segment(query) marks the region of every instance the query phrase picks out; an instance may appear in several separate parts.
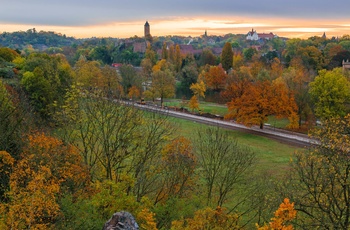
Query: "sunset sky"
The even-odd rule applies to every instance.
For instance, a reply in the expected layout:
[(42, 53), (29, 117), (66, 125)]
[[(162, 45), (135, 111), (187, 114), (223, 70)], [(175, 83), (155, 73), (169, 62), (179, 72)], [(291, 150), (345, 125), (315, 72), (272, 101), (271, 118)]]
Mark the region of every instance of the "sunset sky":
[(0, 33), (4, 32), (25, 31), (34, 27), (38, 31), (53, 31), (78, 38), (101, 37), (113, 37), (124, 38), (136, 35), (143, 36), (143, 25), (147, 19), (151, 26), (151, 35), (156, 36), (172, 35), (195, 36), (203, 34), (206, 29), (209, 35), (221, 35), (229, 33), (238, 34), (245, 34), (253, 28), (260, 33), (274, 32), (277, 36), (306, 38), (314, 35), (319, 36), (326, 32), (327, 37), (350, 34), (350, 0), (344, 0), (284, 0), (250, 0), (246, 1), (238, 0), (179, 0), (173, 1), (161, 0), (128, 0), (124, 1), (116, 0), (61, 0), (57, 1), (47, 0), (1, 0), (0, 13)]

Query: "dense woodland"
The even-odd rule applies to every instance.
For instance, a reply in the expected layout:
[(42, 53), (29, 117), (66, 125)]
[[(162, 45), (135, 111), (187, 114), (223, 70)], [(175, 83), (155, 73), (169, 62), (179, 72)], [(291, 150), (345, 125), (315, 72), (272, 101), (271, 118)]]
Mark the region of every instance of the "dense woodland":
[[(75, 39), (51, 32), (37, 32), (33, 29), (26, 32), (6, 33), (0, 34), (0, 131), (0, 229), (100, 229), (114, 212), (124, 210), (132, 213), (142, 229), (292, 229), (296, 227), (303, 229), (350, 229), (350, 187), (348, 182), (350, 173), (349, 149), (350, 107), (350, 94), (349, 71), (342, 68), (342, 61), (350, 58), (350, 37), (346, 35), (339, 38), (312, 37), (308, 39), (275, 38), (271, 40), (246, 41), (244, 35), (232, 35), (191, 38), (172, 36), (162, 37), (118, 39), (112, 38)], [(210, 101), (225, 105), (228, 109), (225, 119), (251, 126), (256, 125), (263, 129), (270, 116), (289, 118), (290, 123), (286, 129), (309, 134), (319, 140), (319, 144), (295, 153), (290, 164), (278, 177), (259, 175), (254, 169), (257, 163), (255, 151), (228, 137), (227, 131), (214, 127), (204, 127), (193, 131), (191, 137), (184, 136), (170, 117), (154, 113), (147, 113), (125, 104), (124, 100), (140, 102), (141, 98), (148, 103), (162, 105), (168, 98), (179, 98), (195, 113), (200, 113), (201, 102)], [(183, 55), (180, 44), (188, 44), (190, 40), (198, 53)], [(147, 48), (144, 53), (134, 52), (132, 42), (146, 42)], [(215, 55), (211, 48), (222, 48), (221, 55)], [(111, 63), (120, 63), (117, 69)]]

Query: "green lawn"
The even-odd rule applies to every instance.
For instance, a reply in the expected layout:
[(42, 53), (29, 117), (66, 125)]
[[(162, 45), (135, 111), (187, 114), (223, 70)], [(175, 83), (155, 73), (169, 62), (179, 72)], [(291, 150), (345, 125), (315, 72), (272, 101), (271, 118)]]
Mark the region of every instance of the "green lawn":
[[(273, 140), (264, 137), (231, 130), (226, 130), (229, 132), (230, 138), (237, 140), (241, 145), (246, 146), (252, 149), (256, 154), (256, 160), (257, 158), (255, 169), (257, 174), (261, 174), (275, 176), (281, 175), (286, 170), (288, 170), (288, 165), (295, 151), (302, 151), (303, 149), (280, 143), (280, 142)], [(188, 138), (191, 138), (195, 134), (197, 129), (204, 125), (196, 122), (179, 119), (171, 118), (174, 123), (179, 127), (179, 133)]]
[[(201, 101), (200, 102), (200, 107), (201, 111), (205, 113), (209, 113), (222, 116), (225, 116), (228, 112), (227, 106), (224, 104), (219, 104)], [(285, 128), (289, 124), (289, 120), (286, 118), (277, 118), (274, 116), (269, 116), (268, 119), (267, 124), (268, 124), (272, 127), (281, 128)], [(186, 108), (190, 110), (187, 104), (188, 101), (183, 101), (178, 99), (174, 99), (170, 100), (168, 98), (168, 100), (164, 102), (164, 106), (171, 106), (182, 107)]]
[[(212, 114), (224, 116), (226, 113), (227, 115), (228, 110), (226, 105), (223, 105), (212, 103), (201, 101), (199, 106), (201, 111), (205, 113), (210, 113)], [(164, 102), (164, 106), (173, 106), (180, 107), (182, 106), (190, 110), (187, 104), (188, 101), (183, 102), (182, 100), (178, 100), (174, 99), (175, 100), (168, 100)]]

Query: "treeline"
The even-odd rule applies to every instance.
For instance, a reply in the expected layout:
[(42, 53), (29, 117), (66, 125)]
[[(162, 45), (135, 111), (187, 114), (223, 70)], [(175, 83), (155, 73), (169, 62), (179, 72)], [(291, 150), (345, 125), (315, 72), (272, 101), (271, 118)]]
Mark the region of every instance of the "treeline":
[[(254, 228), (256, 223), (266, 229), (280, 228), (291, 224), (305, 228), (328, 228), (347, 229), (349, 225), (348, 179), (349, 175), (348, 145), (349, 111), (349, 74), (340, 68), (329, 68), (330, 63), (338, 56), (349, 51), (346, 45), (348, 41), (345, 36), (339, 40), (319, 38), (268, 41), (263, 43), (267, 47), (279, 44), (279, 49), (265, 52), (251, 48), (243, 48), (227, 41), (219, 58), (206, 48), (200, 55), (182, 54), (179, 45), (163, 42), (159, 56), (151, 42), (140, 60), (140, 68), (134, 68), (126, 59), (117, 69), (108, 65), (105, 53), (95, 51), (102, 47), (115, 47), (105, 39), (105, 44), (85, 43), (57, 53), (16, 51), (6, 47), (0, 47), (1, 80), (0, 85), (0, 201), (0, 228), (5, 229), (71, 229), (100, 228), (116, 211), (125, 210), (134, 214), (142, 229), (223, 229)], [(296, 153), (282, 180), (260, 177), (254, 169), (257, 162), (254, 151), (232, 140), (226, 131), (211, 127), (194, 130), (191, 139), (178, 132), (175, 124), (166, 116), (145, 113), (123, 103), (123, 99), (139, 100), (143, 97), (151, 103), (173, 97), (177, 94), (190, 97), (188, 106), (194, 111), (199, 110), (202, 99), (227, 103), (229, 111), (226, 118), (249, 125), (259, 125), (262, 129), (269, 115), (290, 118), (291, 128), (311, 127), (318, 118), (323, 124), (314, 135), (320, 143), (307, 151)], [(272, 213), (284, 199), (282, 204), (271, 221)], [(129, 49), (115, 50), (118, 55)], [(70, 55), (64, 54), (69, 49)]]
[(0, 33), (0, 45), (3, 46), (21, 50), (29, 46), (39, 50), (43, 50), (52, 47), (70, 46), (74, 44), (80, 44), (79, 40), (72, 37), (67, 37), (66, 35), (58, 34), (54, 32), (38, 31), (34, 28), (26, 31), (21, 31), (10, 33), (6, 32)]

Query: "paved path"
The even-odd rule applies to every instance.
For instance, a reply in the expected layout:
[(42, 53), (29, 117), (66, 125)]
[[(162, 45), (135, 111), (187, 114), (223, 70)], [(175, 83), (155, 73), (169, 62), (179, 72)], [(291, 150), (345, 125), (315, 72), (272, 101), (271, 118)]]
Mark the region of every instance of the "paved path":
[(225, 128), (242, 131), (248, 133), (263, 136), (280, 141), (281, 142), (295, 146), (302, 147), (307, 147), (313, 144), (317, 144), (317, 141), (308, 137), (307, 135), (289, 131), (271, 128), (272, 127), (265, 127), (263, 130), (256, 126), (249, 127), (229, 121), (225, 121), (217, 119), (213, 119), (195, 115), (176, 111), (165, 109), (159, 107), (146, 105), (139, 105), (141, 104), (127, 102), (127, 104), (132, 105), (143, 110), (165, 114), (170, 116), (189, 120), (197, 122), (206, 124), (215, 125)]

